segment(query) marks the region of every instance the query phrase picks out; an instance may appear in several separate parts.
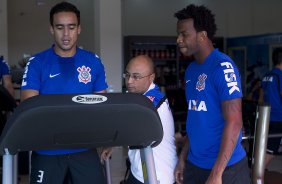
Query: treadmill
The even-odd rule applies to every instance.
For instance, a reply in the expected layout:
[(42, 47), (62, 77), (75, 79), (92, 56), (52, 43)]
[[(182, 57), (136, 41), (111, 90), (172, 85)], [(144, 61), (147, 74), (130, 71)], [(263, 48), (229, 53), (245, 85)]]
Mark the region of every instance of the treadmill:
[(143, 173), (145, 184), (157, 184), (156, 173), (152, 151), (152, 147), (156, 146), (162, 141), (163, 135), (162, 125), (158, 114), (151, 101), (146, 97), (140, 94), (104, 93), (95, 94), (74, 94), (52, 95), (40, 95), (32, 97), (21, 103), (10, 117), (7, 122), (0, 138), (0, 154), (3, 155), (3, 184), (9, 184), (16, 183), (13, 179), (13, 156), (22, 151), (46, 150), (50, 149), (89, 148), (127, 146), (131, 149), (140, 149), (143, 168)]

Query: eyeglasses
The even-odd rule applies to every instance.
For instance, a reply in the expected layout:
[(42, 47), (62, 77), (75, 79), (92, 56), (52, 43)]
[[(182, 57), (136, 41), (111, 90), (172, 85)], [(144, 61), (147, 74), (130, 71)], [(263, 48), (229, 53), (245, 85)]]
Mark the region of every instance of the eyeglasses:
[(124, 73), (123, 76), (124, 79), (129, 80), (131, 78), (136, 81), (137, 81), (143, 78), (151, 76), (153, 74), (145, 75), (147, 76), (142, 76), (138, 74), (136, 74)]

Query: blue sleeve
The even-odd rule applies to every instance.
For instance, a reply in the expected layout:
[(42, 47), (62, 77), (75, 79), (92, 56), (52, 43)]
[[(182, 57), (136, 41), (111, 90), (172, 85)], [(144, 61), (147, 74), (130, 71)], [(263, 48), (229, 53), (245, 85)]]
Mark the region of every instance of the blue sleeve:
[(280, 94), (282, 94), (282, 74), (279, 75), (280, 85)]
[(40, 89), (41, 73), (41, 69), (39, 61), (35, 58), (37, 57), (31, 57), (25, 68), (25, 71), (23, 77), (21, 89), (24, 90), (30, 89), (39, 91)]
[(241, 98), (242, 96), (241, 82), (239, 72), (236, 66), (233, 62), (227, 61), (222, 61), (217, 68), (213, 76), (214, 78), (214, 84), (216, 87), (218, 94), (220, 97), (221, 101), (223, 101), (237, 98)]
[(96, 65), (96, 77), (93, 88), (94, 90), (94, 92), (103, 91), (101, 90), (106, 90), (108, 87), (106, 80), (106, 76), (104, 67), (100, 59), (98, 59), (98, 61)]
[(0, 73), (3, 75), (1, 76), (6, 75), (10, 75), (10, 70), (9, 65), (4, 61), (6, 60), (2, 60), (0, 64), (1, 64), (1, 72)]

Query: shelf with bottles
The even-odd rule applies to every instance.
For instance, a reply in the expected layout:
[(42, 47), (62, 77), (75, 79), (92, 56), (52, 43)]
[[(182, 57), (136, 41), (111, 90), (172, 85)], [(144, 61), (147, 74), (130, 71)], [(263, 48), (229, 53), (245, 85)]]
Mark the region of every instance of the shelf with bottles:
[(170, 60), (175, 61), (177, 58), (177, 50), (176, 45), (169, 46), (171, 45), (166, 46), (160, 45), (162, 46), (156, 45), (142, 45), (142, 48), (141, 46), (135, 47), (137, 46), (132, 46), (130, 53), (130, 57), (134, 57), (138, 55), (147, 55), (153, 59), (154, 60)]
[(151, 57), (154, 61), (176, 61), (178, 57), (176, 41), (176, 37), (170, 36), (125, 36), (124, 39), (124, 48), (125, 56), (124, 54), (125, 63), (127, 63), (131, 58), (136, 56), (139, 55), (147, 55)]
[(175, 49), (134, 49), (133, 51), (132, 49), (131, 57), (134, 57), (138, 55), (147, 55), (153, 59), (162, 60), (175, 60), (176, 58), (176, 53)]

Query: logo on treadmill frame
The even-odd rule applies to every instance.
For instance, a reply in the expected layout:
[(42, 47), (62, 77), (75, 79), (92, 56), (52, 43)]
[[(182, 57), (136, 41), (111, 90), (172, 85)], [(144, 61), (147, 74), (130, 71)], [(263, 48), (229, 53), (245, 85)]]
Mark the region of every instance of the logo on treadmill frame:
[(78, 95), (73, 97), (72, 100), (73, 101), (77, 103), (88, 104), (93, 104), (102, 103), (106, 101), (107, 101), (107, 97), (106, 96), (90, 94), (88, 95)]

